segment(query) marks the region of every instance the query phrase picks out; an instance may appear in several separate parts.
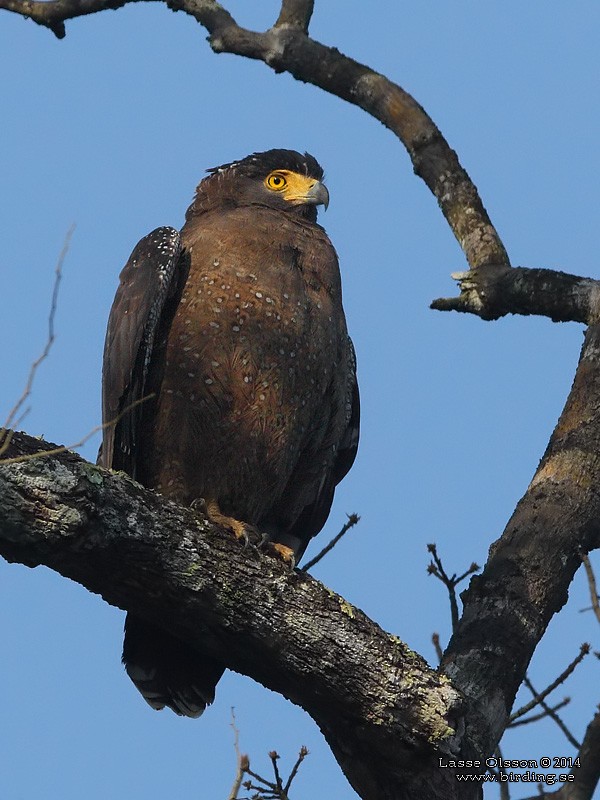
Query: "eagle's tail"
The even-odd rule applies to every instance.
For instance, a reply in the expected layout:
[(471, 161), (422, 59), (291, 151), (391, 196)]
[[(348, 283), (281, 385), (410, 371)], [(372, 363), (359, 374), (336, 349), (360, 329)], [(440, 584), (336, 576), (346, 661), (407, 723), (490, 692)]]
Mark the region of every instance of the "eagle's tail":
[(224, 670), (223, 665), (203, 655), (163, 630), (132, 614), (127, 614), (126, 619), (122, 661), (130, 678), (152, 708), (159, 710), (167, 706), (179, 715), (197, 718), (214, 699), (216, 686)]

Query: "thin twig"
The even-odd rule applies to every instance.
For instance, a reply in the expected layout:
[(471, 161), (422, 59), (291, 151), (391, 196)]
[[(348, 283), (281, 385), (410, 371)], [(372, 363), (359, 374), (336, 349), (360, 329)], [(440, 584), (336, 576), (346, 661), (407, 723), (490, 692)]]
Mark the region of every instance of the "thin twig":
[(244, 775), (249, 768), (249, 760), (247, 755), (241, 754), (239, 747), (239, 731), (235, 722), (235, 716), (234, 709), (232, 706), (231, 711), (231, 726), (234, 732), (234, 746), (236, 754), (236, 758), (237, 770), (235, 780), (227, 800), (237, 800), (238, 793), (241, 786)]
[[(70, 445), (63, 445), (47, 450), (41, 450), (36, 452), (4, 459), (0, 459), (0, 466), (4, 466), (33, 460), (39, 458), (44, 458), (58, 455), (64, 452), (75, 450), (81, 447), (97, 433), (117, 424), (125, 414), (129, 413), (132, 409), (141, 404), (154, 397), (154, 392), (135, 401), (125, 408), (113, 419), (101, 424), (97, 425), (78, 441)], [(8, 431), (7, 440), (9, 444), (15, 431)], [(8, 446), (1, 449), (0, 453), (7, 449)]]
[[(238, 792), (241, 785), (245, 790), (257, 792), (249, 800), (289, 800), (289, 789), (298, 772), (300, 765), (309, 752), (305, 746), (301, 747), (296, 761), (284, 786), (278, 767), (279, 755), (276, 751), (270, 751), (269, 755), (274, 773), (275, 782), (270, 781), (250, 769), (248, 756), (239, 756), (239, 749), (237, 743), (237, 731), (234, 726), (236, 733), (236, 751), (238, 755), (238, 774), (233, 788)], [(244, 773), (255, 779), (256, 783), (251, 780), (242, 781)], [(239, 800), (232, 790), (228, 800)]]
[(474, 561), (466, 571), (459, 576), (454, 575), (448, 576), (438, 555), (436, 545), (432, 543), (427, 545), (427, 549), (431, 553), (433, 561), (427, 568), (428, 573), (433, 575), (439, 579), (446, 587), (448, 591), (450, 604), (452, 626), (452, 630), (455, 631), (459, 619), (458, 604), (456, 594), (456, 586), (464, 580), (468, 576), (479, 570), (479, 567)]
[(287, 795), (290, 787), (298, 771), (301, 764), (304, 759), (309, 753), (308, 749), (304, 746), (302, 746), (299, 753), (298, 757), (291, 771), (288, 779), (286, 783), (283, 792)]
[(320, 560), (332, 550), (346, 533), (360, 521), (360, 516), (354, 513), (348, 515), (348, 520), (337, 535), (311, 560), (302, 567), (302, 571), (307, 571), (320, 561)]
[[(533, 700), (523, 706), (511, 715), (509, 719), (510, 723), (523, 716), (538, 705), (555, 689), (566, 680), (569, 676), (583, 659), (590, 651), (590, 645), (586, 643), (580, 646), (580, 651), (577, 656), (557, 678), (542, 693), (535, 693)], [(526, 686), (529, 679), (525, 678)]]
[(15, 419), (19, 415), (18, 422), (19, 424), (30, 409), (25, 410), (21, 413), (24, 404), (31, 393), (38, 368), (48, 356), (55, 340), (55, 329), (54, 324), (57, 307), (59, 287), (62, 277), (62, 269), (75, 228), (74, 223), (66, 233), (62, 248), (55, 267), (55, 276), (48, 319), (48, 334), (46, 342), (41, 354), (31, 365), (27, 381), (21, 395), (9, 413), (4, 425), (0, 430), (0, 456), (8, 448), (12, 434), (8, 432), (14, 425)]
[[(260, 782), (271, 792), (275, 792), (279, 789), (276, 784), (264, 778), (250, 769), (249, 767), (246, 771), (246, 773)], [(257, 789), (264, 792), (264, 787), (262, 790), (260, 786), (253, 785), (249, 781), (247, 787)]]
[(283, 784), (279, 773), (277, 761), (278, 761), (279, 757), (278, 753), (275, 751), (270, 751), (269, 756), (271, 760), (274, 773), (275, 777), (276, 786), (277, 790), (283, 790)]
[(553, 711), (551, 707), (547, 705), (543, 699), (539, 698), (537, 691), (533, 686), (528, 678), (524, 677), (524, 683), (531, 692), (534, 697), (542, 707), (546, 713), (558, 726), (572, 746), (579, 750), (580, 744), (571, 733), (558, 714)]
[(237, 764), (237, 770), (235, 779), (231, 790), (228, 796), (227, 800), (237, 800), (239, 791), (241, 787), (242, 781), (244, 777), (245, 771), (243, 767), (242, 761), (238, 757)]
[[(511, 722), (507, 726), (507, 728), (512, 728), (521, 726), (536, 722), (549, 716), (549, 712), (545, 710), (537, 714)], [(550, 707), (552, 712), (556, 712), (570, 703), (571, 699), (572, 698), (566, 697), (554, 706)]]

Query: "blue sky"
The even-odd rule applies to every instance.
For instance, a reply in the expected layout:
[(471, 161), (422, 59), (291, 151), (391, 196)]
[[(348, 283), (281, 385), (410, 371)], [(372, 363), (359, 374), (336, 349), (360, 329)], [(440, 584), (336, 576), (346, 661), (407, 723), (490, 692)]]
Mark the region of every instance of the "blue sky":
[[(363, 423), (359, 458), (338, 492), (329, 523), (307, 555), (313, 554), (344, 524), (346, 511), (361, 514), (361, 524), (313, 573), (434, 663), (431, 633), (449, 636), (449, 610), (443, 588), (426, 574), (428, 542), (435, 541), (449, 571), (461, 572), (474, 560), (482, 565), (536, 468), (571, 385), (582, 339), (582, 327), (533, 318), (512, 318), (493, 323), (428, 310), (432, 298), (455, 293), (449, 273), (465, 267), (461, 252), (427, 188), (414, 176), (408, 157), (392, 134), (358, 109), (257, 63), (210, 52), (203, 30), (192, 19), (154, 2), (67, 23), (67, 38), (59, 42), (47, 30), (4, 12), (0, 20), (1, 108), (0, 188), (1, 372), (0, 417), (5, 418), (45, 340), (54, 266), (68, 227), (77, 225), (66, 261), (56, 321), (57, 339), (49, 359), (39, 370), (24, 430), (62, 444), (76, 442), (100, 421), (100, 367), (105, 325), (120, 270), (137, 240), (158, 225), (179, 225), (204, 169), (271, 146), (309, 150), (323, 165), (332, 199), (321, 219), (340, 254), (346, 311), (359, 362)], [(598, 29), (600, 6), (591, 0), (563, 4), (546, 0), (401, 4), (351, 0), (317, 0), (311, 35), (384, 73), (414, 95), (440, 126), (477, 186), (515, 265), (556, 268), (583, 275), (597, 276)], [(214, 704), (198, 722), (150, 711), (127, 679), (120, 664), (123, 613), (49, 571), (0, 564), (0, 571), (1, 675), (4, 688), (0, 782), (1, 800), (135, 798), (225, 798), (233, 781), (235, 760), (229, 710), (234, 706), (243, 750), (250, 753), (254, 768), (267, 772), (267, 751), (276, 748), (290, 764), (303, 743), (311, 750), (292, 797), (354, 797), (316, 727), (303, 711), (246, 678), (227, 673)], [(589, 604), (584, 576), (578, 573), (567, 605), (554, 621), (531, 666), (530, 677), (539, 688), (553, 680), (587, 640), (598, 649), (598, 625), (581, 609)], [(598, 701), (597, 662), (590, 656), (559, 695), (574, 698), (563, 716), (580, 739)], [(509, 759), (573, 754), (551, 721), (507, 734), (502, 747)], [(225, 2), (241, 24), (263, 29), (274, 21), (278, 2)], [(94, 461), (97, 437), (81, 453)]]

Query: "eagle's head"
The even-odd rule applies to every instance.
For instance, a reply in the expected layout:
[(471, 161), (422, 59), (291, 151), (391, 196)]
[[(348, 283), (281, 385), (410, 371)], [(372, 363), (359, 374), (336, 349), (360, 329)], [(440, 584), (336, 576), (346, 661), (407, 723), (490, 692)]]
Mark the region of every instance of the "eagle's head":
[(186, 215), (187, 219), (215, 208), (250, 206), (262, 206), (295, 214), (315, 223), (317, 214), (316, 206), (321, 204), (327, 207), (330, 195), (322, 182), (323, 170), (314, 157), (307, 153), (303, 155), (293, 150), (273, 149), (259, 153), (254, 153), (241, 160), (225, 164), (208, 170), (209, 174), (197, 187), (195, 198)]

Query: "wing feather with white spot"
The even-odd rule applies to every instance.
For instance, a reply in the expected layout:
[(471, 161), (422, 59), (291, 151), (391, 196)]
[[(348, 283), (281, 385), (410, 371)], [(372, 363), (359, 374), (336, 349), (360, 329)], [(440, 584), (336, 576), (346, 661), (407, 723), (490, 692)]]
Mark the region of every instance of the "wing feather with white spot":
[(169, 227), (159, 227), (142, 239), (136, 246), (120, 275), (120, 283), (110, 312), (103, 359), (102, 401), (104, 432), (98, 463), (105, 467), (123, 470), (135, 478), (136, 467), (135, 458), (142, 408), (148, 395), (147, 379), (158, 332), (167, 302), (180, 282), (179, 278), (183, 269), (180, 236), (177, 230)]

